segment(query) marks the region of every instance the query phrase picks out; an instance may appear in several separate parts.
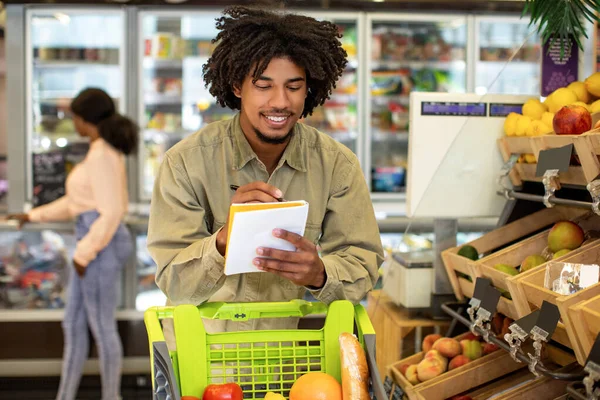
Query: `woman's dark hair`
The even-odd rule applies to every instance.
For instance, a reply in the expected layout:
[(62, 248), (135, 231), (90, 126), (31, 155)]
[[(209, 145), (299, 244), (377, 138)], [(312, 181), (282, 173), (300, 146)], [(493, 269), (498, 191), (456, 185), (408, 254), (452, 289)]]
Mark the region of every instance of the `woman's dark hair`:
[(87, 88), (80, 92), (71, 103), (71, 109), (73, 113), (89, 123), (97, 126), (100, 136), (117, 150), (125, 154), (129, 154), (133, 152), (137, 149), (138, 139), (138, 126), (130, 119), (116, 112), (116, 107), (111, 97), (104, 90), (97, 88)]
[(312, 114), (314, 108), (322, 104), (328, 99), (347, 63), (347, 54), (340, 43), (341, 36), (336, 25), (327, 21), (318, 21), (310, 17), (292, 14), (281, 14), (261, 9), (238, 6), (226, 8), (222, 16), (216, 20), (219, 33), (212, 43), (218, 43), (211, 57), (203, 67), (203, 72), (206, 86), (221, 106), (240, 110), (241, 100), (233, 94), (233, 87), (240, 87), (251, 70), (254, 81), (259, 78), (273, 58), (288, 58), (306, 71), (308, 92), (302, 117)]

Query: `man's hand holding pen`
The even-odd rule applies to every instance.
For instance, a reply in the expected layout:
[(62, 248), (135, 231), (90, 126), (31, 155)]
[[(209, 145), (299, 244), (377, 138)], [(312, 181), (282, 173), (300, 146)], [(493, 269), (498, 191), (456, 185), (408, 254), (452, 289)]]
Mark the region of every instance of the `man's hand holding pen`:
[[(236, 187), (234, 195), (231, 200), (231, 203), (244, 203), (259, 202), (263, 203), (280, 201), (278, 199), (282, 198), (283, 194), (278, 188), (261, 181), (257, 181), (241, 186), (231, 186), (232, 190)], [(229, 218), (229, 214), (224, 226), (217, 235), (216, 243), (218, 252), (224, 256), (226, 248), (229, 226), (228, 227)]]

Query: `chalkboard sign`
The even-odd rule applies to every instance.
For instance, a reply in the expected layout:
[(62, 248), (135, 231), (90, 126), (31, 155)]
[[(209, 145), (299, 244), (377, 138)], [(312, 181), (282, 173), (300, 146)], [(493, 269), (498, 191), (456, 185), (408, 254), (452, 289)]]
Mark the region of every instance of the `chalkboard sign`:
[(33, 195), (33, 206), (35, 207), (49, 203), (65, 195), (66, 168), (64, 151), (52, 151), (38, 154), (33, 154), (32, 159)]

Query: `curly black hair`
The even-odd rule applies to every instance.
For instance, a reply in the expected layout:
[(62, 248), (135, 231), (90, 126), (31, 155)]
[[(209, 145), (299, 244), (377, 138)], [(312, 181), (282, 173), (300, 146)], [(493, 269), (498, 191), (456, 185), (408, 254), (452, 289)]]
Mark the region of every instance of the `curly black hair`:
[(341, 36), (336, 25), (327, 21), (319, 21), (310, 17), (293, 14), (278, 13), (261, 9), (238, 6), (226, 8), (222, 16), (216, 19), (219, 32), (212, 43), (218, 43), (208, 61), (203, 67), (203, 72), (206, 86), (221, 106), (239, 110), (241, 106), (241, 100), (233, 94), (233, 87), (240, 87), (253, 68), (252, 75), (255, 83), (273, 58), (288, 58), (306, 71), (308, 92), (305, 102), (302, 117), (311, 115), (315, 107), (321, 105), (328, 99), (347, 63), (347, 53), (342, 47), (340, 40)]

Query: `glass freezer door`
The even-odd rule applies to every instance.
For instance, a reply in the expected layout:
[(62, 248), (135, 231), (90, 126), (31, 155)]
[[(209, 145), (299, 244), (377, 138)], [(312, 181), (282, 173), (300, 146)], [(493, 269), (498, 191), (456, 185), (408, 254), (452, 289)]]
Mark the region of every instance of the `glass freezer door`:
[(32, 159), (28, 165), (31, 182), (29, 196), (35, 206), (47, 203), (64, 194), (64, 180), (73, 166), (84, 158), (88, 148), (88, 142), (76, 133), (70, 111), (70, 101), (85, 87), (99, 87), (111, 95), (120, 111), (124, 112), (124, 60), (123, 56), (124, 38), (124, 14), (120, 11), (96, 9), (87, 11), (68, 11), (33, 9), (28, 11), (28, 43), (27, 58), (29, 147)]
[(150, 199), (156, 174), (165, 152), (176, 143), (209, 123), (232, 117), (234, 113), (231, 109), (220, 107), (205, 87), (201, 68), (207, 61), (213, 50), (212, 40), (218, 33), (215, 19), (220, 15), (216, 12), (212, 13), (203, 13), (149, 12), (140, 14), (142, 31), (141, 39), (140, 102), (142, 133), (141, 178), (141, 198), (146, 201)]
[(358, 15), (345, 18), (339, 14), (317, 15), (309, 14), (318, 19), (331, 21), (337, 25), (342, 36), (340, 40), (344, 49), (347, 53), (348, 63), (345, 70), (336, 85), (330, 97), (323, 106), (317, 107), (311, 115), (301, 121), (329, 135), (349, 148), (360, 157), (359, 144), (359, 133), (361, 124), (358, 113), (360, 99), (359, 81), (360, 65), (359, 60), (362, 49), (359, 48), (359, 37), (361, 33), (359, 25)]
[(370, 159), (370, 182), (373, 198), (393, 196), (397, 197), (406, 190), (406, 172), (408, 153), (409, 119), (409, 100), (411, 91), (442, 92), (466, 92), (467, 28), (467, 19), (426, 16), (400, 17), (396, 20), (388, 16), (378, 15), (369, 17), (368, 29), (370, 29), (369, 82), (370, 87), (368, 108), (370, 112), (368, 155)]
[[(482, 95), (487, 93), (525, 95), (540, 95), (541, 67), (541, 47), (540, 40), (533, 27), (529, 27), (527, 21), (516, 16), (514, 17), (477, 17), (476, 22), (477, 33), (475, 37), (476, 45), (475, 92)], [(508, 62), (515, 52), (517, 53), (512, 60)]]

